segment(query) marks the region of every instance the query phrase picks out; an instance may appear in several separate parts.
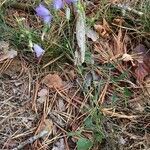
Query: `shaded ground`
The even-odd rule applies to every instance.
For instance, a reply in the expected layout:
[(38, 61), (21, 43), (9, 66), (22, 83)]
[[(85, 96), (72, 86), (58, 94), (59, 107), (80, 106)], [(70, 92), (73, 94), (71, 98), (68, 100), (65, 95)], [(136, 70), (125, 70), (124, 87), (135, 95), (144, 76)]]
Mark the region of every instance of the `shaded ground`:
[[(10, 47), (14, 48), (18, 51), (18, 55), (13, 59), (7, 59), (0, 62), (0, 139), (0, 149), (11, 149), (15, 148), (31, 137), (35, 137), (30, 144), (28, 141), (22, 149), (57, 149), (61, 150), (66, 149), (70, 150), (77, 149), (85, 150), (89, 148), (93, 150), (113, 150), (117, 149), (124, 150), (145, 150), (150, 148), (150, 100), (149, 77), (150, 69), (149, 62), (149, 37), (148, 20), (143, 26), (142, 21), (135, 15), (128, 14), (120, 19), (121, 14), (120, 11), (111, 10), (107, 3), (96, 1), (89, 4), (86, 11), (88, 25), (100, 35), (96, 42), (88, 38), (88, 47), (89, 51), (86, 55), (86, 62), (81, 66), (74, 66), (72, 54), (68, 49), (67, 44), (71, 45), (71, 49), (75, 49), (77, 44), (74, 39), (74, 19), (70, 25), (70, 30), (68, 30), (63, 13), (57, 14), (62, 16), (61, 21), (55, 22), (52, 26), (46, 37), (47, 41), (42, 43), (47, 46), (47, 51), (41, 61), (37, 60), (28, 48), (27, 41), (28, 34), (16, 23), (15, 17), (25, 17), (25, 26), (33, 28), (34, 41), (40, 41), (39, 35), (42, 28), (41, 22), (37, 19), (32, 11), (26, 11), (16, 8), (7, 8), (4, 16), (1, 15), (0, 29), (3, 34), (0, 36), (2, 41), (6, 41), (10, 43)], [(38, 138), (34, 135), (41, 135), (42, 131), (46, 131), (47, 134)], [(137, 3), (129, 3), (133, 8), (137, 8)], [(138, 1), (143, 7), (145, 2)], [(130, 54), (127, 59), (124, 54)], [(143, 61), (140, 64), (141, 57)], [(139, 54), (142, 50), (143, 54)], [(92, 19), (96, 14), (96, 17)]]

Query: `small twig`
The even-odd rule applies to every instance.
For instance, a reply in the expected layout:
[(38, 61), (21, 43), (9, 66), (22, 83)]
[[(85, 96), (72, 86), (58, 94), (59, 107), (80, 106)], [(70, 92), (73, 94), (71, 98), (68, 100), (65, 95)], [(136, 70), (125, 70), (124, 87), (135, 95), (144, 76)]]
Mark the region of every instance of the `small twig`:
[(64, 54), (61, 54), (61, 55), (53, 60), (52, 60), (42, 67), (42, 69), (43, 69), (55, 62), (64, 56)]
[(28, 139), (20, 144), (20, 145), (13, 149), (14, 150), (18, 150), (22, 149), (25, 145), (30, 144), (31, 144), (38, 139), (46, 136), (46, 134), (47, 136), (49, 132), (46, 130), (41, 131), (39, 134), (38, 134)]
[(131, 12), (140, 16), (143, 16), (144, 14), (144, 13), (136, 10), (128, 6), (120, 4), (116, 4), (112, 6), (118, 8), (122, 10)]

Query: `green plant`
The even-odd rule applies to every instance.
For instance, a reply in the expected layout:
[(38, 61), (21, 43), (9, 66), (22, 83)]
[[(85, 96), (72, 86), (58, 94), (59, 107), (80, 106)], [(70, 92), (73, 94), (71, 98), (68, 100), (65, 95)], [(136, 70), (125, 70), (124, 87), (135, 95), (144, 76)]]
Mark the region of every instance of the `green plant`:
[(88, 139), (84, 138), (79, 138), (78, 142), (77, 143), (77, 150), (88, 150), (92, 147), (93, 143), (93, 142)]

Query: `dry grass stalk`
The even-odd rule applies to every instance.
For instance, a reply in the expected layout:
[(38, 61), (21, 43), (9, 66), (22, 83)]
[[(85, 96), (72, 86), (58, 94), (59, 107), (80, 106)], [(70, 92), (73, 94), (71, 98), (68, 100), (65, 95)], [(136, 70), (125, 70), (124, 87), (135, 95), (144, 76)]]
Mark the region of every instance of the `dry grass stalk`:
[(109, 85), (109, 81), (107, 81), (103, 90), (99, 98), (98, 103), (100, 103), (102, 105), (104, 101), (107, 91)]
[(133, 120), (131, 119), (135, 119), (139, 116), (132, 115), (130, 116), (122, 114), (121, 114), (111, 111), (110, 110), (112, 109), (104, 108), (102, 109), (101, 110), (104, 115), (107, 115), (111, 117), (115, 117), (119, 118), (128, 119)]

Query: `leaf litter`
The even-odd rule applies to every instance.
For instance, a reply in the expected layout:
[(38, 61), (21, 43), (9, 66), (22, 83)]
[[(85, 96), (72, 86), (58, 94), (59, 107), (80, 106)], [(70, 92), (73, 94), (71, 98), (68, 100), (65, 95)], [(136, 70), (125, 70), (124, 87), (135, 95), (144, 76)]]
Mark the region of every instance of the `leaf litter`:
[(47, 77), (46, 75), (42, 81), (42, 83), (46, 85), (47, 87), (52, 88), (58, 88), (59, 89), (63, 87), (63, 82), (59, 75), (55, 74), (48, 74)]
[(7, 59), (12, 59), (17, 56), (17, 51), (9, 47), (9, 43), (8, 43), (4, 41), (0, 41), (0, 62), (1, 62)]
[[(94, 58), (94, 64), (84, 64), (85, 66), (76, 67), (71, 64), (66, 62), (65, 67), (59, 64), (58, 60), (55, 61), (56, 67), (52, 69), (53, 64), (42, 68), (45, 63), (44, 56), (42, 59), (42, 65), (34, 63), (29, 63), (23, 54), (17, 54), (17, 62), (14, 54), (1, 61), (2, 66), (1, 68), (0, 85), (0, 98), (1, 108), (0, 114), (1, 120), (0, 124), (2, 132), (0, 146), (3, 149), (14, 149), (20, 147), (26, 149), (52, 149), (56, 150), (71, 149), (102, 149), (116, 147), (128, 149), (129, 148), (138, 149), (142, 147), (148, 148), (149, 126), (149, 63), (149, 48), (142, 42), (136, 41), (136, 37), (131, 43), (132, 37), (128, 28), (119, 27), (127, 20), (115, 20), (111, 25), (107, 18), (102, 17), (102, 21), (100, 21), (91, 27), (85, 27), (85, 14), (77, 16), (76, 29), (76, 35), (78, 47), (77, 52), (78, 61), (76, 64), (81, 65), (86, 59), (85, 50), (87, 45)], [(99, 1), (95, 1), (90, 3), (89, 7), (93, 7), (99, 6), (96, 10), (100, 8)], [(7, 43), (3, 42), (5, 44), (1, 49), (10, 50)], [(85, 34), (88, 38), (85, 44)], [(6, 53), (6, 51), (0, 54), (0, 56)], [(14, 59), (8, 63), (7, 60)], [(35, 109), (31, 109), (34, 104)], [(82, 25), (81, 29), (78, 25)], [(114, 25), (119, 25), (118, 28)], [(16, 64), (16, 69), (13, 65)], [(84, 86), (87, 86), (86, 91)], [(33, 97), (36, 100), (32, 101)], [(104, 131), (104, 138), (102, 135)], [(79, 36), (83, 33), (82, 37)], [(18, 59), (20, 65), (18, 65)], [(71, 14), (71, 6), (70, 11)]]

